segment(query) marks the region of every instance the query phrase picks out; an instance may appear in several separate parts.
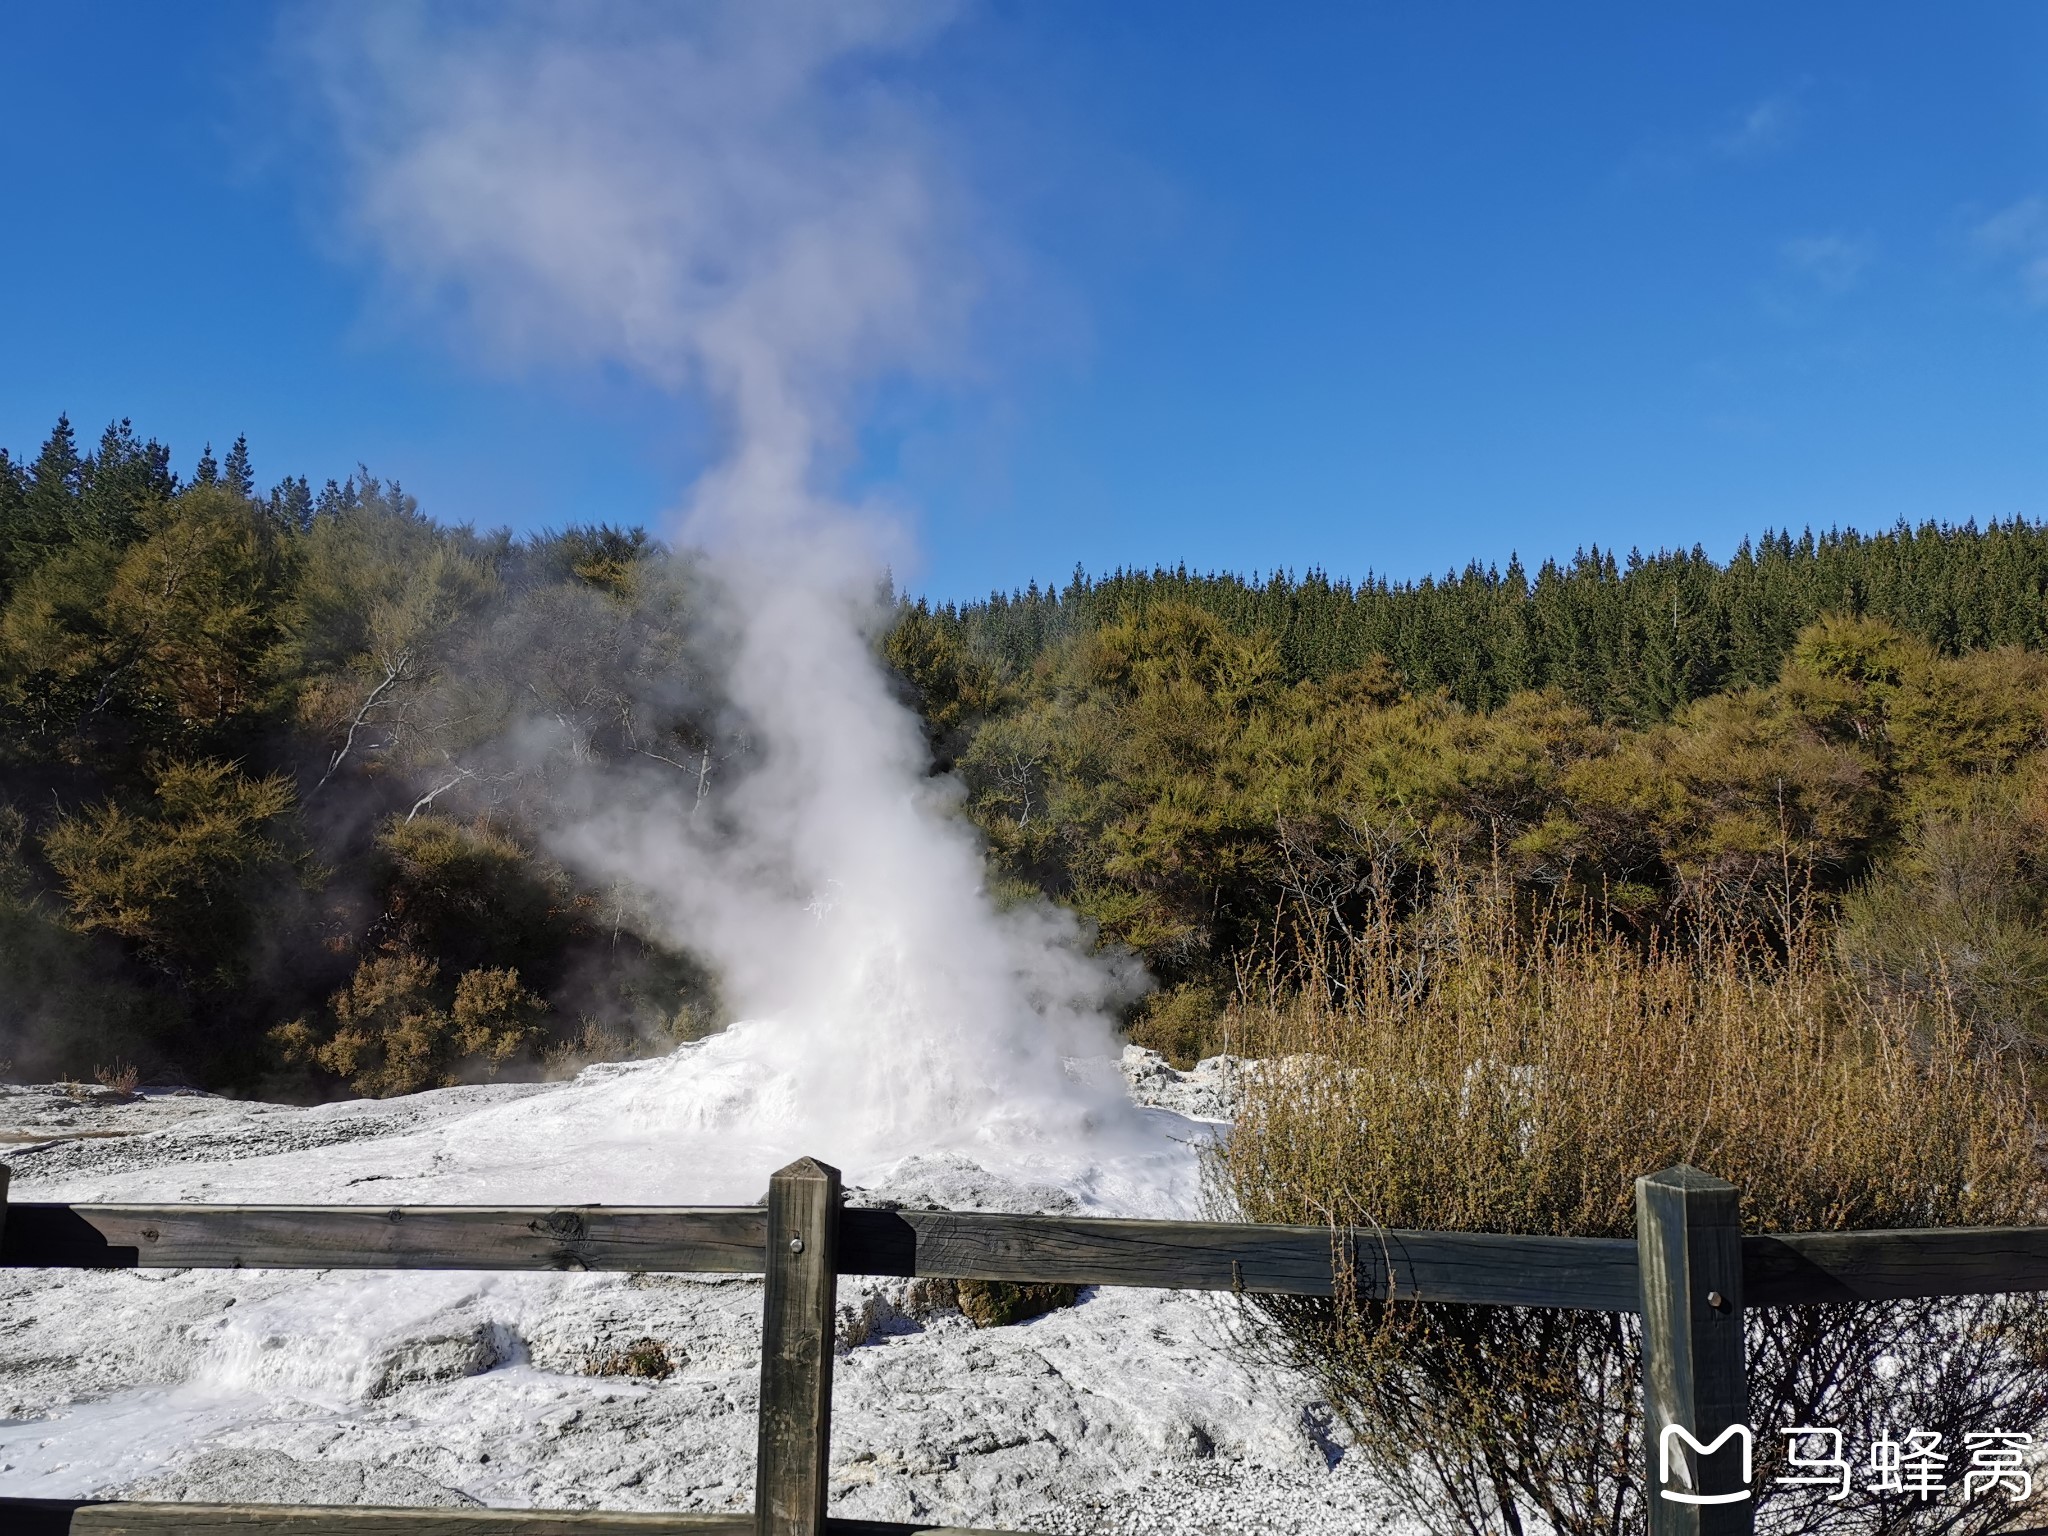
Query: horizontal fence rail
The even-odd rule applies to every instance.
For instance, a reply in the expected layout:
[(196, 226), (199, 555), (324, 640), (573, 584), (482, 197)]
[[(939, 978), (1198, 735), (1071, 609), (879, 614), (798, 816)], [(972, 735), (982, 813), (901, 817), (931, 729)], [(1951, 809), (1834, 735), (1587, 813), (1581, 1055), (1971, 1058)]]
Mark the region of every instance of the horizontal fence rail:
[[(1606, 1310), (1633, 1310), (1637, 1284), (1633, 1241), (1139, 1220), (852, 1208), (840, 1212), (838, 1274), (965, 1279), (1329, 1296), (1338, 1273), (1351, 1273), (1364, 1293), (1426, 1296), (1434, 1300)], [(16, 1202), (8, 1207), (0, 1267), (560, 1270), (569, 1269), (760, 1274), (766, 1270), (767, 1214), (763, 1207), (393, 1207), (153, 1205)]]
[[(750, 1536), (949, 1536), (959, 1528), (827, 1518), (835, 1285), (841, 1275), (1142, 1287), (1326, 1298), (1349, 1286), (1359, 1298), (1627, 1312), (1643, 1318), (1646, 1448), (1677, 1429), (1706, 1444), (1745, 1411), (1742, 1313), (1746, 1308), (2048, 1290), (2048, 1226), (1740, 1235), (1738, 1191), (1687, 1167), (1638, 1180), (1636, 1238), (1605, 1239), (843, 1207), (837, 1171), (807, 1158), (775, 1174), (766, 1205), (738, 1207), (564, 1206), (323, 1206), (9, 1202), (0, 1166), (0, 1268), (596, 1270), (765, 1276), (757, 1509), (745, 1514), (634, 1514), (601, 1512), (155, 1504), (97, 1500), (0, 1500), (0, 1528), (26, 1536), (154, 1536), (173, 1531), (288, 1536), (600, 1536), (604, 1533), (745, 1533)], [(1752, 1504), (1664, 1502), (1652, 1494), (1650, 1536), (1746, 1536)], [(1716, 1485), (1727, 1471), (1695, 1460), (1684, 1476)], [(1664, 1473), (1655, 1462), (1646, 1469), (1653, 1491)]]
[(1980, 1227), (1746, 1236), (1743, 1240), (1743, 1272), (1747, 1305), (1756, 1306), (2022, 1292), (2048, 1290), (2048, 1227)]
[(0, 1267), (155, 1268), (598, 1270), (692, 1273), (762, 1273), (767, 1213), (759, 1207), (590, 1207), (572, 1208), (255, 1206), (12, 1203), (8, 1207)]
[(1318, 1296), (1332, 1296), (1338, 1276), (1348, 1274), (1365, 1295), (1416, 1294), (1438, 1300), (1602, 1310), (1633, 1309), (1636, 1286), (1635, 1244), (1626, 1240), (1502, 1237), (1488, 1234), (1355, 1230), (1239, 1224), (922, 1212), (848, 1212), (841, 1266), (852, 1273)]
[[(840, 1215), (838, 1273), (857, 1276), (916, 1277), (1330, 1296), (1338, 1274), (1349, 1273), (1367, 1297), (1631, 1312), (1638, 1307), (1638, 1249), (1633, 1239), (1582, 1238), (850, 1208)], [(761, 1274), (767, 1269), (765, 1207), (363, 1207), (17, 1202), (7, 1205), (0, 1268), (145, 1268), (570, 1270)], [(2048, 1226), (1750, 1235), (1741, 1240), (1747, 1305), (1772, 1306), (2048, 1289)]]

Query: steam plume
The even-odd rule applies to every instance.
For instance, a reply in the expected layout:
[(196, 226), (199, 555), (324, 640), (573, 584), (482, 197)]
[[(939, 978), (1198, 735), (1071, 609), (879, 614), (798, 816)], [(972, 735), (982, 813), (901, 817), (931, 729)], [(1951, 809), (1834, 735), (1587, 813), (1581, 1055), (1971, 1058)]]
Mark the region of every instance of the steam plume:
[(729, 672), (724, 685), (758, 747), (758, 765), (707, 819), (639, 796), (589, 817), (564, 842), (567, 855), (647, 888), (683, 939), (715, 960), (742, 1010), (777, 1022), (739, 1036), (758, 1073), (736, 1115), (814, 1117), (821, 1103), (843, 1111), (814, 1134), (872, 1150), (968, 1133), (1010, 1118), (1058, 1136), (1103, 1113), (1062, 1074), (1061, 1055), (1106, 1052), (1105, 1004), (1126, 979), (1084, 954), (1072, 921), (1044, 905), (998, 913), (983, 889), (979, 851), (948, 803), (958, 787), (930, 778), (917, 721), (894, 699), (867, 645), (889, 520), (829, 495), (860, 389), (893, 372), (942, 372), (961, 355), (976, 269), (974, 224), (927, 125), (889, 78), (946, 20), (931, 6), (771, 4), (658, 9), (548, 7), (478, 26), (426, 24), (416, 13), (381, 12), (317, 39), (348, 165), (354, 223), (407, 301), (505, 363), (620, 365), (711, 408), (728, 448), (682, 513), (682, 537), (704, 550)]

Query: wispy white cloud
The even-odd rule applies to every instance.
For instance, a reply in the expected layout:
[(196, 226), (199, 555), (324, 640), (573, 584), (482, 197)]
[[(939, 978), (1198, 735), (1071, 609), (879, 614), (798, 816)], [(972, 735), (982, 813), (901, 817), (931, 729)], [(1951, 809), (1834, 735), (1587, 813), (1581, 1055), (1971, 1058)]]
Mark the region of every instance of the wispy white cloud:
[(1823, 293), (1834, 295), (1847, 293), (1856, 286), (1875, 255), (1874, 242), (1867, 237), (1853, 237), (1832, 233), (1795, 238), (1787, 241), (1780, 248), (1781, 259), (1788, 270), (1808, 280)]
[(1979, 221), (1970, 231), (1970, 242), (1982, 259), (2009, 273), (2018, 285), (2022, 297), (2032, 307), (2048, 307), (2048, 197), (2032, 193)]
[(1733, 123), (1712, 139), (1711, 148), (1716, 155), (1730, 159), (1754, 158), (1784, 148), (1795, 137), (1803, 115), (1797, 89), (1775, 93), (1749, 105), (1735, 114)]
[(1692, 129), (1639, 144), (1622, 168), (1625, 176), (1641, 175), (1653, 179), (1688, 175), (1710, 164), (1759, 160), (1785, 149), (1795, 141), (1807, 115), (1804, 99), (1807, 83), (1801, 79), (1786, 88), (1727, 111), (1716, 128), (1697, 123)]
[(1978, 223), (1972, 231), (1973, 240), (1989, 253), (2002, 254), (2037, 245), (2048, 235), (2048, 198), (2035, 194), (2023, 198)]

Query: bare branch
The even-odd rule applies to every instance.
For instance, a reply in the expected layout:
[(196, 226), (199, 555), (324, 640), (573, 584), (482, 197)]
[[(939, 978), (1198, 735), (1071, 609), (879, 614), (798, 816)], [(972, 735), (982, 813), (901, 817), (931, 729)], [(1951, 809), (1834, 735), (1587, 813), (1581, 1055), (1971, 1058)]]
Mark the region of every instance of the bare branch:
[(685, 773), (698, 773), (697, 769), (686, 763), (659, 753), (635, 746), (632, 749), (635, 754), (670, 765)]
[(404, 821), (408, 824), (424, 810), (429, 809), (436, 798), (466, 780), (476, 776), (474, 770), (462, 768), (451, 778), (422, 796), (412, 807)]
[(343, 744), (332, 756), (325, 772), (305, 798), (309, 801), (325, 787), (352, 751), (359, 731), (366, 723), (371, 712), (381, 697), (409, 672), (413, 653), (408, 649), (399, 653), (395, 660), (385, 663), (385, 677), (366, 697), (350, 723)]

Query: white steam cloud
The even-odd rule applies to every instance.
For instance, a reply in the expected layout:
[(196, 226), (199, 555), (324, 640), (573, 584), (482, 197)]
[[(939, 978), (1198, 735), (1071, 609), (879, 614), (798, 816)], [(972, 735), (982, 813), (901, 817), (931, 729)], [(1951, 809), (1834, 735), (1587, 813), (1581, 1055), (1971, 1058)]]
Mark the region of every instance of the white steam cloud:
[(764, 1130), (776, 1123), (848, 1161), (988, 1137), (1067, 1138), (1113, 1113), (1110, 1099), (1077, 1088), (1061, 1058), (1109, 1051), (1104, 1010), (1130, 978), (1087, 954), (1072, 920), (1044, 905), (998, 912), (985, 890), (978, 846), (951, 806), (958, 786), (931, 777), (917, 720), (896, 701), (869, 648), (886, 521), (829, 494), (861, 388), (895, 372), (940, 373), (960, 358), (977, 269), (976, 234), (932, 130), (891, 74), (947, 20), (931, 6), (752, 3), (651, 9), (557, 5), (453, 24), (415, 12), (349, 13), (313, 45), (341, 130), (354, 224), (409, 300), (504, 361), (619, 365), (711, 407), (728, 447), (692, 494), (680, 528), (713, 573), (731, 697), (757, 749), (758, 765), (701, 821), (682, 803), (632, 801), (588, 818), (563, 851), (652, 893), (679, 936), (720, 965), (730, 1000), (761, 1020), (721, 1042), (724, 1095), (700, 1095), (685, 1118)]

